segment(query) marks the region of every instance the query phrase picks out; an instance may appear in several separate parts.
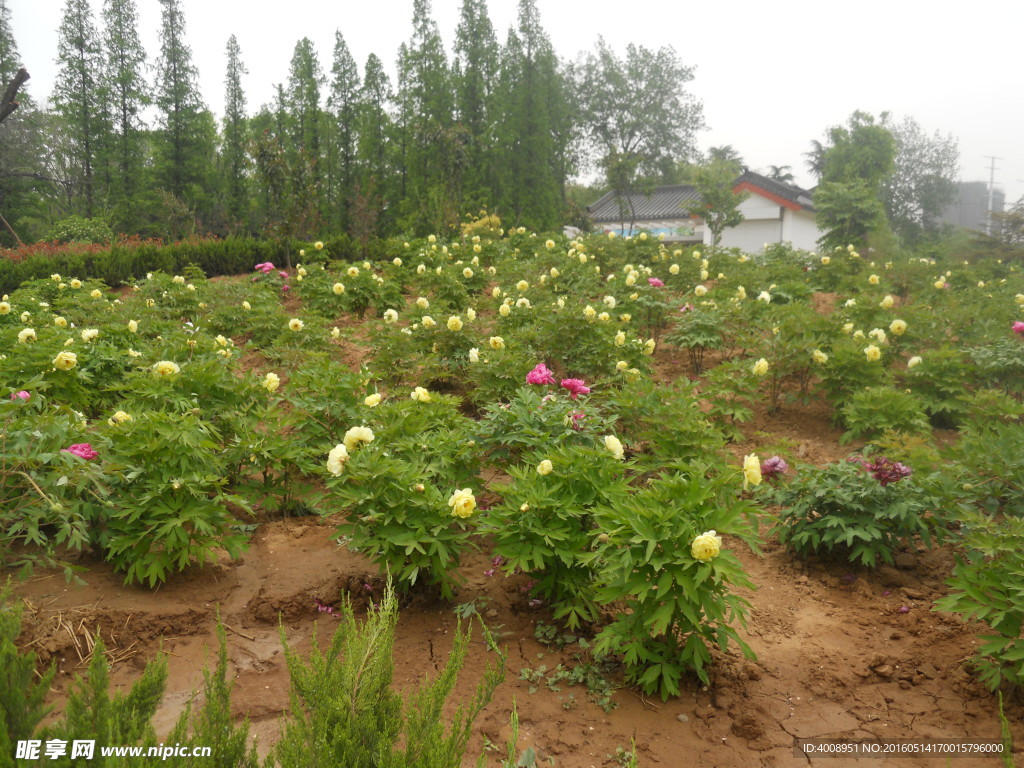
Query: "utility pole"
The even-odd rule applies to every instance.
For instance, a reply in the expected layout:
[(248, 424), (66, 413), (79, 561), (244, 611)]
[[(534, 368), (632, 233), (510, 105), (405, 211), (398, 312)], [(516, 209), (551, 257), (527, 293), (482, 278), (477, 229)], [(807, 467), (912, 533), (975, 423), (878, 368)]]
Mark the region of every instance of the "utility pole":
[(985, 223), (985, 232), (987, 236), (991, 236), (992, 229), (994, 201), (994, 174), (996, 169), (995, 165), (995, 161), (1003, 158), (992, 156), (984, 156), (990, 160), (990, 177), (988, 189), (987, 212)]

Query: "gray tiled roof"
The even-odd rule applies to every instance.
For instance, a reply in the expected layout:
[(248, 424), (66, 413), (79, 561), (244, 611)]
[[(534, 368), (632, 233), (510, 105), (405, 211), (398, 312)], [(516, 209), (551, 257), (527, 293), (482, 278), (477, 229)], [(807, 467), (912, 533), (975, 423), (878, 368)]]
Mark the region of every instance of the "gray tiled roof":
[[(700, 200), (700, 196), (695, 187), (688, 185), (657, 186), (648, 194), (641, 192), (630, 193), (620, 201), (611, 190), (587, 208), (594, 223), (622, 221), (624, 209), (626, 219), (638, 222), (660, 220), (675, 220), (689, 218), (686, 208), (687, 203)], [(801, 206), (805, 210), (813, 211), (811, 192), (783, 182), (776, 181), (755, 172), (745, 170), (736, 180), (735, 185), (746, 182), (776, 196)]]
[[(638, 221), (648, 221), (664, 219), (672, 220), (690, 218), (684, 205), (691, 201), (698, 201), (700, 197), (696, 189), (689, 185), (655, 187), (649, 195), (639, 192), (630, 193), (621, 201), (626, 212), (627, 219)], [(622, 209), (614, 191), (610, 191), (590, 206), (588, 210), (593, 221), (598, 222), (617, 222), (622, 220)]]
[(812, 197), (811, 192), (790, 184), (778, 181), (746, 169), (743, 174), (737, 178), (734, 186), (746, 182), (784, 199), (799, 205), (806, 210), (813, 210)]

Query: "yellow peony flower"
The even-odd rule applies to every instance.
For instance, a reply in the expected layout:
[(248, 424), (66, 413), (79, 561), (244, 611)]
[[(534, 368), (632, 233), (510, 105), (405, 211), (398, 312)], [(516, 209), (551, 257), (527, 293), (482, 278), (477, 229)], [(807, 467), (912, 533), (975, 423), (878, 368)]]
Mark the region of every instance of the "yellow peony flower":
[(455, 491), (448, 500), (448, 506), (452, 507), (452, 516), (454, 516), (465, 519), (471, 516), (476, 507), (476, 501), (471, 488), (466, 488)]
[(330, 332), (331, 338), (335, 339), (339, 339), (341, 336), (341, 332), (339, 328), (335, 326)]
[(589, 321), (593, 321), (597, 314), (596, 310), (590, 305), (587, 305), (583, 311), (583, 316)]
[(463, 269), (463, 276), (467, 279), (472, 278), (474, 274), (472, 268), (467, 267)]
[(762, 480), (760, 462), (756, 454), (744, 455), (742, 471), (744, 479), (743, 482), (743, 489), (745, 490), (751, 485), (756, 486), (760, 484)]
[(457, 332), (462, 330), (463, 326), (463, 322), (459, 316), (455, 315), (449, 317), (446, 324), (448, 329), (453, 332)]
[(545, 247), (549, 250), (553, 249), (555, 247), (555, 243), (553, 240), (549, 239), (545, 241)]
[(516, 288), (521, 292), (526, 291), (529, 287), (528, 281), (523, 280), (517, 281)]
[(436, 326), (436, 322), (430, 315), (426, 315), (421, 318), (421, 322), (424, 328), (428, 329), (432, 329)]
[(70, 281), (69, 285), (74, 289), (78, 289), (82, 287), (82, 283), (79, 279), (75, 278)]
[(67, 371), (77, 366), (77, 357), (76, 353), (65, 351), (61, 351), (52, 362), (56, 369)]
[(338, 444), (329, 452), (327, 462), (327, 468), (334, 476), (338, 476), (342, 473), (345, 463), (349, 457), (348, 450), (344, 444)]
[(346, 274), (353, 279), (359, 275), (359, 269), (355, 266), (350, 266), (347, 270)]
[(812, 357), (815, 362), (821, 364), (825, 364), (829, 359), (827, 354), (817, 349), (812, 352)]
[(0, 315), (8, 314), (11, 310), (11, 305), (6, 301), (2, 301), (0, 304)]
[(19, 332), (17, 339), (21, 343), (27, 343), (31, 341), (35, 342), (37, 338), (36, 333), (33, 328), (26, 328)]
[(368, 407), (375, 407), (382, 401), (382, 396), (378, 393), (374, 393), (364, 398), (364, 404)]
[(155, 375), (167, 377), (180, 373), (180, 367), (175, 363), (171, 361), (159, 361), (153, 365), (152, 369)]
[(608, 322), (610, 319), (610, 314), (607, 312), (602, 312), (598, 315), (597, 319), (602, 322)]
[(620, 372), (625, 371), (629, 366), (628, 362), (619, 360), (616, 364), (616, 370)]
[(293, 318), (289, 320), (288, 325), (289, 329), (295, 332), (303, 331), (304, 327), (304, 323), (301, 319)]
[(615, 435), (608, 435), (603, 438), (603, 443), (606, 449), (612, 452), (613, 456), (620, 461), (624, 458), (624, 449), (620, 440)]
[(422, 403), (430, 402), (432, 398), (429, 391), (421, 386), (416, 386), (410, 395), (411, 399)]
[(897, 336), (903, 335), (907, 329), (907, 323), (901, 319), (894, 319), (889, 327), (890, 332)]
[(879, 304), (880, 307), (884, 309), (888, 309), (892, 307), (894, 303), (894, 298), (890, 295), (886, 295)]
[(656, 341), (652, 338), (644, 342), (643, 350), (643, 354), (648, 355), (653, 355), (656, 347)]
[(368, 427), (362, 426), (350, 428), (343, 437), (343, 442), (346, 449), (351, 451), (364, 444), (368, 444), (374, 440), (374, 434)]
[(545, 476), (549, 474), (553, 471), (553, 465), (551, 461), (547, 459), (545, 459), (537, 466), (536, 470), (540, 475)]
[(945, 281), (940, 279), (934, 282), (933, 287), (937, 289), (943, 289), (945, 286)]
[(869, 331), (868, 336), (874, 339), (878, 342), (883, 344), (887, 341), (887, 337), (884, 331), (880, 328), (876, 328)]
[(415, 303), (418, 308), (425, 310), (429, 308), (429, 302), (426, 298), (421, 296), (416, 299)]
[(618, 331), (614, 338), (614, 342), (615, 346), (623, 346), (626, 341), (626, 334), (622, 331)]
[(128, 413), (122, 410), (118, 410), (107, 422), (111, 427), (126, 422), (133, 421), (133, 417)]
[(669, 268), (670, 274), (675, 275), (679, 274), (680, 268), (677, 263), (673, 263)]
[(694, 289), (695, 296), (701, 297), (707, 294), (708, 290), (705, 286), (701, 285), (697, 285)]
[(875, 274), (871, 274), (868, 279), (869, 284), (874, 285), (878, 285), (880, 281), (879, 276)]
[(769, 369), (769, 362), (764, 358), (759, 358), (753, 365), (751, 370), (754, 375), (761, 376), (766, 375)]
[(261, 385), (268, 391), (272, 393), (277, 390), (280, 384), (280, 378), (275, 372), (268, 372), (265, 377)]
[(84, 342), (91, 342), (96, 339), (100, 331), (97, 329), (82, 329), (80, 336)]
[(557, 279), (560, 275), (560, 273), (558, 269), (554, 267), (552, 267), (549, 272), (551, 278), (553, 279)]
[(102, 292), (98, 289), (93, 289), (90, 293), (91, 298), (97, 299), (102, 298)]
[(908, 360), (907, 364), (907, 368), (910, 369), (915, 367), (923, 362), (922, 356), (913, 356)]
[(694, 558), (703, 562), (709, 561), (719, 554), (722, 546), (722, 539), (714, 529), (701, 534), (695, 538), (691, 545), (691, 554)]
[(471, 348), (468, 353), (468, 358), (470, 363), (475, 363), (479, 362), (479, 348)]
[(332, 290), (335, 295), (341, 295), (345, 293), (345, 287), (342, 283), (338, 282), (332, 286)]
[(56, 316), (54, 319), (54, 325), (58, 327), (63, 327), (61, 328), (67, 327), (68, 323), (66, 319), (62, 316)]
[(501, 350), (505, 348), (505, 343), (503, 338), (499, 336), (491, 336), (488, 342), (491, 349), (496, 350)]
[(872, 344), (867, 347), (863, 350), (866, 356), (868, 362), (873, 362), (877, 361), (881, 358), (881, 353), (878, 347)]

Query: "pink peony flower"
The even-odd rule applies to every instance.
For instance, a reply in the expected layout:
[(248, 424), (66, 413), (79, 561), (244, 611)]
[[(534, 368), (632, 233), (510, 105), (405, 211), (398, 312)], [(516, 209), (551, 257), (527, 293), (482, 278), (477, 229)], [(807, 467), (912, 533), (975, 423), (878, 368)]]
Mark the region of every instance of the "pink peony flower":
[(286, 292), (290, 290), (290, 286), (287, 285), (283, 285), (281, 289), (284, 292)]
[(591, 392), (590, 388), (585, 385), (584, 381), (580, 379), (571, 378), (569, 379), (564, 379), (560, 382), (560, 386), (568, 390), (572, 398), (575, 399), (580, 395), (588, 394)]
[(664, 287), (664, 282), (658, 278), (650, 277), (648, 280), (649, 285), (653, 287)]
[(92, 447), (90, 443), (83, 443), (81, 444), (74, 444), (65, 449), (62, 449), (62, 452), (67, 452), (88, 461), (96, 458), (98, 454)]
[(1012, 327), (1013, 332), (1019, 335), (1024, 336), (1024, 321), (1015, 321)]
[(552, 372), (548, 369), (544, 363), (539, 363), (526, 375), (526, 383), (534, 385), (552, 385), (555, 383)]
[(278, 273), (280, 277), (284, 278), (288, 278), (288, 273), (282, 270)]
[(572, 430), (579, 431), (583, 429), (583, 425), (582, 423), (585, 419), (585, 413), (581, 411), (575, 411), (570, 413), (571, 424)]
[(19, 399), (23, 401), (28, 401), (31, 396), (29, 392), (23, 390), (18, 392), (11, 394), (10, 399), (13, 400)]
[(678, 309), (680, 313), (686, 313), (694, 310), (694, 306), (690, 303), (686, 303)]

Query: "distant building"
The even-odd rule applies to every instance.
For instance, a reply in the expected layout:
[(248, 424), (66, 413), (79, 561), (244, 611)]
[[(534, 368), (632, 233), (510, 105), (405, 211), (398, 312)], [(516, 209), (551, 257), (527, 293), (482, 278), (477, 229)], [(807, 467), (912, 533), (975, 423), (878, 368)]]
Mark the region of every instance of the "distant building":
[[(788, 242), (796, 248), (814, 250), (823, 233), (817, 228), (811, 193), (793, 185), (777, 181), (751, 171), (746, 171), (735, 180), (733, 192), (749, 192), (749, 197), (738, 206), (745, 218), (742, 223), (723, 232), (720, 245), (726, 248), (734, 247), (746, 251), (760, 251), (766, 243)], [(607, 193), (587, 208), (591, 218), (600, 230), (630, 235), (645, 231), (664, 236), (666, 242), (711, 244), (712, 237), (702, 218), (688, 214), (686, 206), (701, 199), (695, 187), (688, 185), (673, 185), (654, 188), (649, 195), (638, 191), (618, 198), (614, 191)]]
[[(983, 181), (959, 182), (956, 199), (944, 211), (940, 219), (940, 223), (986, 233), (989, 223), (988, 183)], [(1003, 190), (993, 189), (992, 209), (993, 213), (1003, 213), (1005, 204), (1005, 196)], [(993, 225), (992, 233), (997, 232), (996, 225)]]

